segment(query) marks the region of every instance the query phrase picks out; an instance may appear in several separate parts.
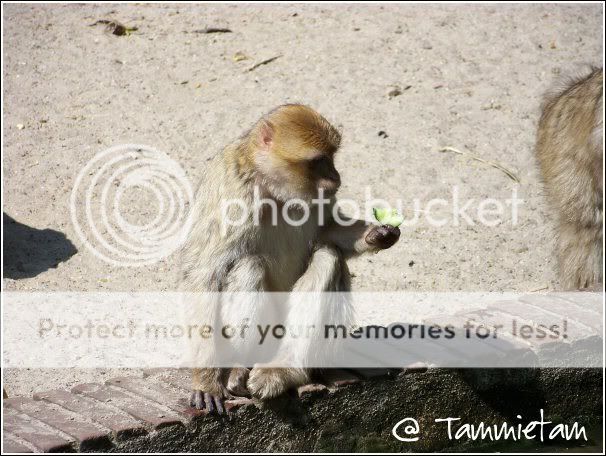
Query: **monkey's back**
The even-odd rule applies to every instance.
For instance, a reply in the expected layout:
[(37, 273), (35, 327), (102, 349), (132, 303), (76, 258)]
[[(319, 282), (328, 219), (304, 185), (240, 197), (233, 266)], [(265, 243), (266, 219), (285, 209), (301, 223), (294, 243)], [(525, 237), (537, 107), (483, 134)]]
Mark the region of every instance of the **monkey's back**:
[(561, 90), (548, 94), (543, 104), (543, 111), (539, 123), (536, 151), (546, 189), (551, 202), (566, 220), (590, 225), (601, 224), (601, 215), (603, 180), (602, 165), (602, 144), (603, 140), (602, 99), (603, 73), (601, 69), (595, 69), (587, 76), (574, 81)]
[(602, 280), (603, 172), (603, 69), (593, 69), (589, 74), (570, 83), (546, 96), (538, 128), (536, 152), (547, 196), (555, 212), (558, 265), (561, 285), (567, 289), (588, 287)]

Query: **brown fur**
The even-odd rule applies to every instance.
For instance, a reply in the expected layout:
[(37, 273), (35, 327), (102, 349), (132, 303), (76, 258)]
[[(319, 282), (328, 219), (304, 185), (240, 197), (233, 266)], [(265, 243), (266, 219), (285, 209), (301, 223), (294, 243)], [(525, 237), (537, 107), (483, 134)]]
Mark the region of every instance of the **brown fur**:
[[(323, 116), (307, 106), (298, 104), (289, 104), (278, 107), (259, 120), (236, 150), (240, 155), (239, 162), (243, 173), (251, 172), (256, 173), (263, 179), (263, 184), (270, 187), (270, 193), (283, 200), (294, 198), (299, 198), (308, 201), (317, 195), (316, 179), (312, 172), (310, 161), (325, 158), (331, 162), (340, 145), (341, 135)], [(287, 184), (277, 185), (276, 179)]]
[(603, 69), (593, 69), (590, 74), (572, 81), (560, 89), (548, 94), (544, 101), (538, 130), (536, 152), (548, 197), (556, 215), (557, 254), (560, 283), (565, 290), (589, 287), (602, 280), (603, 192)]
[(273, 153), (288, 162), (297, 163), (306, 160), (310, 160), (324, 154), (333, 155), (340, 146), (341, 135), (324, 117), (312, 109), (304, 105), (294, 104), (280, 106), (271, 112), (261, 121), (261, 125), (274, 131), (274, 142)]

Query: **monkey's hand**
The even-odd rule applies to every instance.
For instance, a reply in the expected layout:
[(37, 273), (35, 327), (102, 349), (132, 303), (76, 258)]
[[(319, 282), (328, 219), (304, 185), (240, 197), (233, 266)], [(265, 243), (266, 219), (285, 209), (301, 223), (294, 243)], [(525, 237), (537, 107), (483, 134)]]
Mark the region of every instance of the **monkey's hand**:
[(385, 225), (377, 226), (375, 225), (370, 227), (365, 237), (366, 243), (373, 249), (377, 250), (386, 249), (394, 245), (400, 237), (400, 229), (389, 225)]

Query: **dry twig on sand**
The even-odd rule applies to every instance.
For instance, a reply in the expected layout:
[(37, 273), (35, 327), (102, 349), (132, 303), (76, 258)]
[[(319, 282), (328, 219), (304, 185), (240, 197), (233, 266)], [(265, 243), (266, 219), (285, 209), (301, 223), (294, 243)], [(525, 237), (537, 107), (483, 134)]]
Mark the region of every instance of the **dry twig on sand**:
[(512, 180), (517, 183), (520, 183), (520, 179), (513, 171), (498, 163), (490, 160), (486, 160), (482, 158), (472, 154), (468, 152), (461, 151), (452, 147), (444, 147), (438, 150), (441, 152), (451, 152), (468, 157), (475, 160), (489, 165), (500, 170), (508, 176)]
[(88, 25), (91, 26), (95, 26), (99, 24), (103, 24), (106, 25), (106, 31), (113, 34), (118, 36), (129, 35), (133, 32), (138, 30), (138, 27), (135, 26), (131, 27), (126, 26), (117, 21), (113, 20), (106, 19), (102, 19)]
[(207, 27), (207, 28), (195, 30), (194, 29), (192, 33), (204, 34), (223, 33), (232, 33), (232, 30), (227, 28), (213, 27)]
[(270, 63), (279, 58), (283, 56), (282, 55), (278, 55), (276, 56), (275, 56), (260, 62), (247, 69), (246, 72), (250, 72), (258, 68), (259, 67), (267, 64)]

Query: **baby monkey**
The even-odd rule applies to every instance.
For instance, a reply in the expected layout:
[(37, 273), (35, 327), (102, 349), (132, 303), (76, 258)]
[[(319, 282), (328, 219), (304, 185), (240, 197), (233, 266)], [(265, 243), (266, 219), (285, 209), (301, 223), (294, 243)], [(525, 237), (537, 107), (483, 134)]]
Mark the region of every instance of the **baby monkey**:
[[(335, 195), (341, 183), (340, 175), (335, 168), (334, 157), (340, 147), (341, 135), (326, 119), (309, 107), (297, 103), (278, 107), (259, 120), (252, 128), (209, 162), (193, 206), (193, 227), (182, 252), (182, 289), (187, 292), (323, 292), (348, 291), (350, 278), (345, 260), (361, 253), (389, 248), (399, 239), (400, 229), (389, 226), (368, 225), (364, 220), (352, 220), (342, 216), (334, 217)], [(190, 403), (197, 408), (223, 412), (223, 400), (232, 394), (241, 395), (246, 392), (261, 401), (272, 398), (310, 381), (310, 368), (209, 368), (193, 369), (194, 389)], [(257, 217), (251, 217), (236, 225), (223, 226), (222, 202), (238, 199), (252, 206), (256, 191), (262, 198), (274, 201), (279, 209), (288, 206), (289, 220), (298, 220), (306, 214), (306, 221), (295, 226), (285, 218), (282, 211), (277, 211), (277, 220), (263, 205)], [(312, 200), (323, 194), (329, 202), (324, 211), (324, 220), (320, 220), (315, 209), (305, 213), (299, 205), (288, 203), (293, 199), (313, 206)], [(312, 316), (318, 323), (323, 321), (322, 310), (314, 310), (319, 314), (310, 316), (310, 309), (293, 306), (287, 318), (291, 321), (309, 321)], [(310, 353), (325, 349), (311, 343), (303, 349)], [(249, 315), (239, 315), (240, 318), (254, 318), (252, 306)]]
[(539, 124), (536, 151), (547, 195), (556, 215), (557, 255), (560, 285), (565, 289), (576, 289), (592, 287), (602, 281), (603, 254), (602, 249), (603, 227), (603, 73), (602, 69), (593, 69), (589, 74), (571, 82), (561, 89), (546, 96)]

